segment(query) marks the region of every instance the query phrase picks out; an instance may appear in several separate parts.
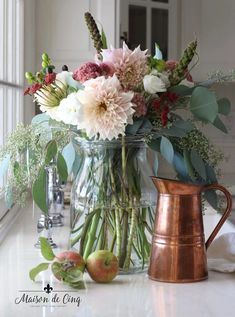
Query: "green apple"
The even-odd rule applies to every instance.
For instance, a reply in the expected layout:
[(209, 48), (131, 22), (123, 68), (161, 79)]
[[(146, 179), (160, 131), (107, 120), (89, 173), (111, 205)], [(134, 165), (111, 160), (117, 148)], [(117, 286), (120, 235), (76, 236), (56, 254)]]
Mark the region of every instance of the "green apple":
[(107, 250), (99, 250), (90, 254), (87, 259), (86, 263), (86, 267), (87, 271), (92, 279), (97, 282), (104, 283), (110, 282), (111, 281), (115, 278), (117, 274), (119, 269), (119, 265), (117, 257), (111, 252)]
[(62, 280), (62, 276), (64, 272), (66, 272), (75, 270), (79, 270), (84, 273), (85, 266), (85, 262), (81, 255), (79, 253), (72, 251), (64, 251), (64, 252), (57, 254), (51, 266), (51, 270), (54, 275), (58, 280)]

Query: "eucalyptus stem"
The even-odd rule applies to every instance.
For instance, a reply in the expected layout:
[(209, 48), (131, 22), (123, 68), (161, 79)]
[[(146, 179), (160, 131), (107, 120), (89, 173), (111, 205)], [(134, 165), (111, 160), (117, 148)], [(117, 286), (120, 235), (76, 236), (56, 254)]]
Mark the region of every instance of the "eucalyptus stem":
[(136, 227), (137, 217), (135, 208), (133, 208), (131, 214), (131, 219), (130, 230), (128, 242), (127, 249), (126, 258), (124, 264), (124, 270), (127, 271), (128, 271), (130, 265), (131, 255), (132, 247), (134, 236), (135, 231)]
[(119, 262), (119, 267), (123, 268), (126, 256), (127, 245), (128, 235), (128, 212), (124, 210), (123, 221), (122, 228), (123, 226), (123, 231), (121, 247), (121, 252)]
[(85, 261), (90, 254), (92, 250), (93, 245), (96, 239), (96, 233), (100, 217), (100, 215), (101, 211), (99, 210), (93, 217), (90, 229), (88, 232), (88, 238), (85, 249), (83, 257)]
[(89, 213), (86, 217), (83, 227), (81, 234), (80, 249), (79, 253), (83, 256), (84, 246), (87, 233), (88, 230), (93, 216), (94, 216), (97, 211), (97, 210), (92, 211), (94, 212)]

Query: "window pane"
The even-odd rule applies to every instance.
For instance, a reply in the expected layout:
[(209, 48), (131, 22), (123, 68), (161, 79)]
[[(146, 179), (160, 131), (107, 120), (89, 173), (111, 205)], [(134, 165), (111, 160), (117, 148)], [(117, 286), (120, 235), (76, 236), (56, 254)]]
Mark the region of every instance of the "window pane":
[(163, 58), (167, 60), (168, 50), (168, 10), (163, 9), (159, 9), (153, 8), (152, 11), (152, 27), (151, 25), (152, 33), (152, 37), (151, 41), (152, 45), (152, 54), (154, 54), (155, 50), (155, 44), (156, 42), (159, 46), (163, 54)]
[(142, 50), (146, 49), (146, 7), (131, 5), (129, 7), (129, 45), (131, 49), (133, 49), (139, 45), (140, 45)]
[(168, 3), (168, 0), (152, 0), (153, 2), (157, 2)]

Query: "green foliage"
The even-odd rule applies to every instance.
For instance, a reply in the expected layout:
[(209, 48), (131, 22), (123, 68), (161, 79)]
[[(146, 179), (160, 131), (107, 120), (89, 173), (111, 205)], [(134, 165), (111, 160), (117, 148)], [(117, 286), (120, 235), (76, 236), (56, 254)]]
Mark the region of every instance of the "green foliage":
[(103, 29), (103, 27), (101, 33), (102, 47), (103, 49), (107, 49), (108, 48), (106, 35)]
[(161, 154), (171, 165), (173, 162), (174, 154), (174, 150), (172, 145), (169, 139), (163, 136), (161, 137), (160, 150)]
[(68, 172), (66, 162), (64, 158), (60, 152), (58, 152), (57, 159), (57, 168), (58, 174), (60, 178), (60, 179), (62, 182), (66, 182), (68, 177)]
[(46, 197), (46, 172), (44, 166), (42, 166), (40, 170), (37, 178), (33, 184), (32, 190), (32, 194), (34, 201), (39, 208), (45, 213), (48, 213), (48, 209)]
[(207, 179), (207, 177), (205, 165), (202, 159), (198, 153), (193, 149), (190, 154), (190, 158), (193, 166), (196, 171), (200, 176), (201, 177), (205, 180)]
[(47, 270), (50, 264), (51, 263), (42, 263), (40, 264), (31, 270), (30, 269), (29, 276), (32, 281), (35, 281), (36, 276), (41, 272)]
[(192, 94), (190, 101), (190, 109), (193, 114), (198, 118), (203, 121), (208, 122), (208, 121), (212, 123), (214, 122), (218, 114), (218, 106), (216, 98), (214, 93), (203, 87), (198, 87), (196, 88), (195, 88)]
[(230, 101), (226, 98), (221, 98), (223, 99), (220, 99), (217, 101), (218, 105), (218, 111), (220, 114), (227, 115), (230, 113), (231, 109), (231, 105)]
[(46, 238), (42, 237), (39, 238), (40, 241), (41, 253), (44, 258), (49, 261), (52, 261), (55, 257), (55, 255), (49, 243)]

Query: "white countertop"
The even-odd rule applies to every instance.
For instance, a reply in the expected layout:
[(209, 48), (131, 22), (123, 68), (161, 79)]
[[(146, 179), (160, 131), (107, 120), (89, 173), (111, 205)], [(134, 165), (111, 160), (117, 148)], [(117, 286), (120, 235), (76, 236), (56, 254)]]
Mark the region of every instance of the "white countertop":
[[(29, 270), (43, 261), (39, 252), (33, 245), (36, 241), (36, 221), (38, 213), (34, 213), (31, 205), (19, 214), (7, 237), (0, 246), (0, 317), (39, 317), (55, 316), (60, 317), (72, 316), (91, 317), (217, 317), (235, 317), (235, 274), (228, 274), (213, 272), (209, 272), (209, 279), (202, 282), (187, 284), (172, 284), (156, 282), (149, 280), (145, 273), (136, 275), (126, 275), (118, 276), (111, 284), (98, 284), (93, 282), (85, 275), (87, 286), (86, 290), (79, 290), (75, 292), (54, 279), (49, 273), (41, 273), (34, 284), (28, 277)], [(36, 304), (25, 303), (15, 304), (15, 299), (22, 296), (21, 290), (34, 291), (39, 293), (27, 292), (31, 296), (46, 296), (50, 301), (46, 304)], [(54, 236), (61, 249), (66, 248), (66, 241), (69, 231), (67, 223), (63, 228), (56, 229)], [(217, 222), (219, 217), (216, 213), (204, 216), (205, 231), (206, 237)], [(79, 296), (81, 301), (79, 307), (74, 303), (62, 304), (63, 296), (71, 296), (77, 299)], [(227, 222), (220, 233), (235, 231), (235, 227)], [(49, 283), (54, 288), (50, 296), (41, 290)], [(57, 293), (60, 300), (59, 304), (51, 303), (53, 296)]]

